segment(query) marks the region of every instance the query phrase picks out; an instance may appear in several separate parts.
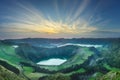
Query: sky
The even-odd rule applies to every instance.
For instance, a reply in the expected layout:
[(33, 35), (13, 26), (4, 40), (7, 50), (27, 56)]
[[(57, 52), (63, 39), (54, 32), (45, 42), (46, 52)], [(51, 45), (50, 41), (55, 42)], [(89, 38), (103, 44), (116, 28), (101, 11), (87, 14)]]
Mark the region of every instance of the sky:
[(107, 38), (120, 37), (120, 0), (0, 0), (0, 39), (9, 39), (28, 38)]

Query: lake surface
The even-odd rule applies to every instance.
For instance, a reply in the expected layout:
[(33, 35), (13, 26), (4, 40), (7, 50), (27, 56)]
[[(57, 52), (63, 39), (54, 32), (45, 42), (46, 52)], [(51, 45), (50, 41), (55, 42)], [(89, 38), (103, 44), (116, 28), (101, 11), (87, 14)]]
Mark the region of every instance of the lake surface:
[(50, 59), (38, 62), (37, 64), (42, 65), (60, 65), (68, 60), (65, 59), (53, 58)]

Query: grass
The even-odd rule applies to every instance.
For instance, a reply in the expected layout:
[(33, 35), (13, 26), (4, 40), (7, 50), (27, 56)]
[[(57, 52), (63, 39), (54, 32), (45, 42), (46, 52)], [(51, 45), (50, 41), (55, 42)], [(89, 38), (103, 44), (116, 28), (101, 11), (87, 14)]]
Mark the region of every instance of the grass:
[(72, 66), (73, 65), (79, 65), (83, 63), (84, 63), (84, 61), (88, 59), (88, 57), (92, 55), (93, 54), (95, 54), (93, 52), (88, 49), (90, 48), (80, 47), (80, 50), (78, 50), (77, 54), (72, 57), (71, 58), (67, 60), (68, 61), (58, 66), (41, 66), (39, 67), (47, 69), (51, 71), (55, 70), (55, 71), (67, 68)]
[[(52, 74), (40, 73), (31, 73), (27, 75), (30, 79), (34, 80), (38, 80), (40, 77), (53, 75), (53, 76), (57, 74), (60, 74), (58, 73)], [(67, 73), (60, 73), (65, 76), (69, 76), (73, 74), (79, 73), (83, 73), (87, 70), (83, 69), (85, 68), (82, 68), (78, 69), (78, 70)]]
[(93, 74), (88, 80), (102, 80), (100, 79), (104, 74), (100, 72), (97, 72)]
[(35, 70), (31, 67), (28, 67), (24, 66), (23, 69), (25, 74), (29, 74), (33, 72)]
[[(0, 44), (0, 59), (5, 61), (14, 66), (20, 69), (21, 69), (19, 66), (19, 62), (24, 61), (25, 61), (25, 60), (16, 54), (15, 49), (12, 45), (2, 44)], [(40, 73), (33, 73), (34, 69), (32, 67), (28, 67), (24, 66), (24, 68), (23, 66), (24, 74), (33, 80), (36, 80), (40, 77), (47, 75), (48, 74)]]
[[(40, 66), (42, 67), (52, 71), (53, 70), (57, 70), (55, 71), (67, 68), (72, 66), (73, 65), (77, 65), (77, 64), (79, 65), (83, 63), (84, 63), (84, 61), (88, 59), (88, 57), (92, 55), (93, 54), (94, 54), (93, 52), (88, 49), (90, 48), (80, 47), (80, 51), (78, 51), (76, 55), (72, 57), (66, 62), (63, 64), (59, 66)], [(8, 63), (13, 65), (17, 67), (18, 67), (19, 62), (21, 61), (25, 61), (25, 60), (18, 56), (15, 51), (15, 48), (10, 45), (2, 44), (0, 44), (0, 59), (7, 61)], [(36, 80), (41, 77), (46, 76), (51, 74), (41, 73), (36, 73), (38, 72), (33, 73), (34, 69), (31, 67), (23, 66), (24, 74), (28, 77), (33, 80)], [(81, 68), (75, 71), (72, 71), (72, 72), (64, 74), (65, 75), (71, 75), (77, 73), (84, 73), (86, 70), (83, 68)]]
[(24, 61), (24, 59), (17, 55), (15, 51), (15, 48), (10, 45), (4, 44), (0, 44), (0, 59), (5, 61), (12, 65), (16, 66), (17, 68), (18, 66), (20, 61)]
[(8, 70), (2, 66), (0, 64), (0, 80), (27, 80), (19, 75), (16, 75), (16, 74)]
[(50, 74), (43, 73), (38, 72), (40, 73), (37, 72), (32, 72), (35, 70), (31, 67), (25, 66), (23, 66), (24, 74), (29, 78), (32, 80), (37, 80), (41, 77), (49, 75)]
[(118, 68), (112, 67), (106, 63), (103, 65), (106, 69), (107, 69), (111, 71), (117, 72), (115, 71), (120, 71), (120, 69)]
[(83, 68), (81, 68), (79, 69), (78, 70), (67, 73), (64, 75), (70, 75), (78, 73), (83, 73), (87, 71)]
[(37, 80), (41, 77), (46, 76), (51, 74), (41, 73), (36, 72), (34, 73), (30, 73), (26, 75), (28, 77), (32, 80)]
[(102, 77), (100, 80), (120, 80), (120, 71), (115, 71), (117, 72), (111, 71), (109, 72), (103, 76)]

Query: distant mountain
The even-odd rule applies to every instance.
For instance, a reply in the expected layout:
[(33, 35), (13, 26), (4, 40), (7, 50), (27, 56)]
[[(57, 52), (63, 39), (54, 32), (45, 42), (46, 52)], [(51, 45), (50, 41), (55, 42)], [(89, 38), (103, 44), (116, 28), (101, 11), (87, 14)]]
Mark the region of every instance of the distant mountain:
[(76, 38), (68, 39), (60, 38), (56, 39), (42, 38), (26, 38), (24, 39), (11, 39), (1, 40), (2, 42), (12, 44), (17, 44), (26, 43), (37, 46), (44, 45), (50, 45), (52, 43), (57, 44), (61, 43), (59, 44), (63, 43), (62, 44), (68, 43), (72, 43), (87, 44), (107, 44), (117, 40), (118, 39), (120, 38)]

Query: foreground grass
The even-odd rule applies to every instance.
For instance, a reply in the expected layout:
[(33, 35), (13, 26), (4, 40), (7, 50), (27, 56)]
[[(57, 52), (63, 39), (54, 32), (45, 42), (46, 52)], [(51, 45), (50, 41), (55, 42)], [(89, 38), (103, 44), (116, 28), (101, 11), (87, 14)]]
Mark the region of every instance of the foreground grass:
[(15, 74), (15, 73), (12, 72), (8, 70), (0, 65), (0, 80), (28, 80), (26, 79), (25, 78)]
[(25, 75), (32, 80), (37, 80), (41, 77), (47, 76), (51, 74), (42, 73), (34, 72), (35, 73), (31, 72), (33, 73), (29, 73)]

